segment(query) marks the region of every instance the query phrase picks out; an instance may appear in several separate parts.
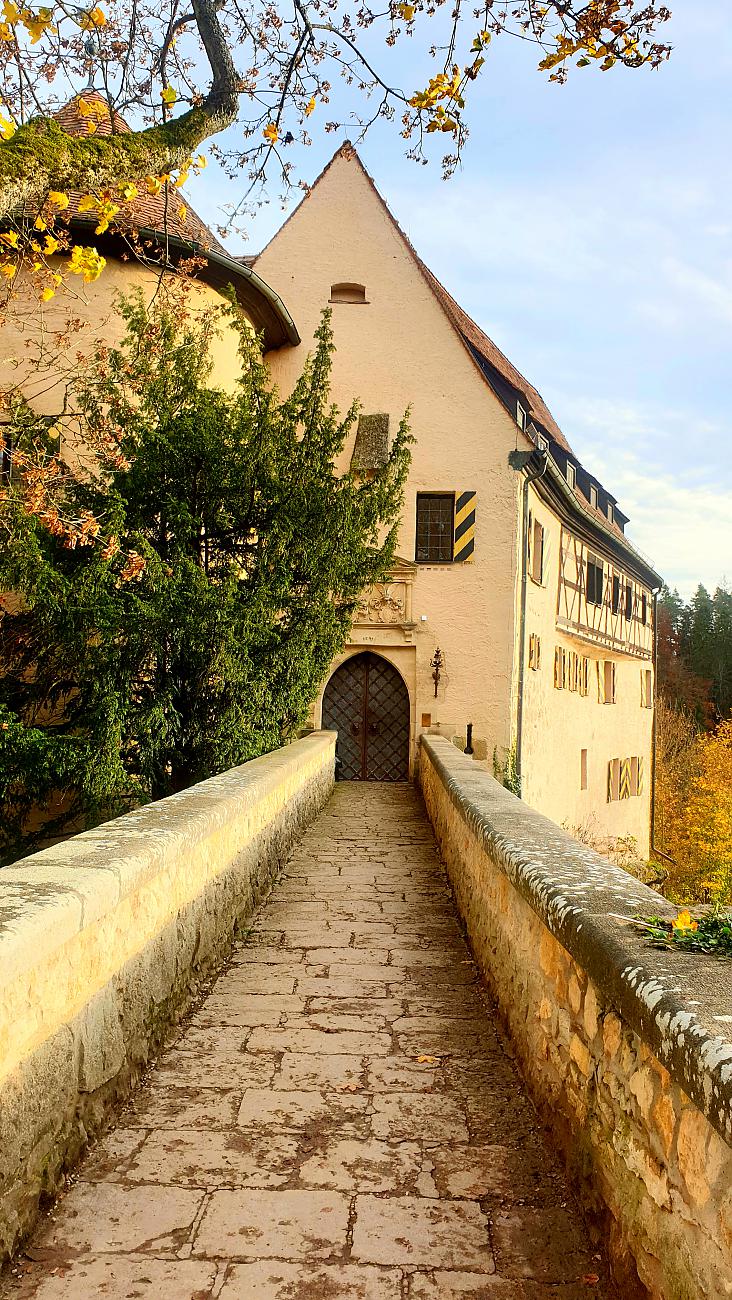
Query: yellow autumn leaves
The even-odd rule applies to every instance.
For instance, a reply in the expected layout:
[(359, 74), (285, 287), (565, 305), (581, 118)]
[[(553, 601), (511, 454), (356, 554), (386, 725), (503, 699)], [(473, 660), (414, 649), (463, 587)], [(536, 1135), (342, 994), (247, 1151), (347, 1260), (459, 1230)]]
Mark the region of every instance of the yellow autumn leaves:
[(656, 788), (656, 843), (672, 859), (665, 888), (670, 897), (683, 902), (710, 901), (728, 905), (732, 902), (732, 721), (724, 721), (711, 733), (697, 732), (686, 716), (663, 705), (659, 710), (659, 741)]
[[(17, 41), (19, 27), (23, 27), (32, 44), (37, 44), (46, 33), (52, 33), (57, 30), (53, 22), (54, 12), (51, 7), (43, 6), (36, 10), (23, 6), (19, 6), (12, 0), (5, 0), (1, 11), (0, 28), (0, 41)], [(94, 5), (90, 10), (81, 13), (76, 20), (81, 30), (92, 31), (105, 26), (107, 21), (105, 13), (99, 5)], [(62, 9), (62, 17), (69, 17), (68, 10)]]
[[(267, 143), (273, 146), (280, 140), (280, 131), (277, 122), (271, 120), (265, 126), (262, 132), (262, 136)], [(307, 118), (314, 112), (317, 106), (317, 98), (312, 94), (305, 104), (301, 108), (303, 116)], [(285, 142), (289, 143), (293, 137), (288, 136)]]
[[(438, 131), (458, 136), (460, 130), (459, 113), (465, 106), (463, 91), (467, 83), (476, 79), (485, 61), (481, 54), (491, 41), (491, 33), (483, 29), (473, 40), (471, 51), (475, 56), (471, 62), (462, 68), (454, 63), (450, 72), (441, 72), (432, 77), (425, 89), (417, 92), (408, 100), (409, 106), (428, 116), (427, 133)], [(397, 6), (401, 9), (413, 10), (413, 5)]]
[[(51, 191), (33, 222), (33, 232), (26, 225), (0, 233), (0, 277), (11, 282), (24, 264), (37, 282), (39, 300), (46, 303), (53, 298), (64, 277), (45, 260), (54, 254), (66, 252), (70, 246), (66, 229), (57, 238), (53, 231), (57, 217), (70, 206), (70, 195), (60, 191)], [(114, 188), (85, 194), (75, 201), (75, 210), (81, 215), (90, 214), (95, 221), (95, 234), (100, 235), (108, 231), (124, 204), (132, 202), (140, 192), (140, 187), (150, 195), (157, 195), (167, 186), (178, 189), (192, 172), (199, 173), (207, 164), (206, 156), (200, 154), (184, 163), (175, 177), (172, 173), (149, 175), (139, 185), (132, 181), (124, 181)], [(100, 276), (106, 265), (106, 259), (92, 246), (74, 245), (65, 266), (69, 273), (81, 276), (85, 283), (92, 283)], [(177, 209), (178, 219), (185, 219), (188, 211), (182, 202)], [(44, 237), (42, 244), (38, 238), (41, 233)]]

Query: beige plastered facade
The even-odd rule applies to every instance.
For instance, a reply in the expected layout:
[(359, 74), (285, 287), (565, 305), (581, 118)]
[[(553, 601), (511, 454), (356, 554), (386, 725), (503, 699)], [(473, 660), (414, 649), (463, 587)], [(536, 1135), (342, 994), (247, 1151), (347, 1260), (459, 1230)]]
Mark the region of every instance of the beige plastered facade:
[[(561, 573), (563, 547), (571, 552), (563, 558), (572, 578), (571, 553), (578, 543), (532, 487), (527, 495), (530, 514), (544, 529), (544, 564), (541, 584), (527, 577), (523, 703), (522, 793), (527, 803), (584, 839), (603, 849), (608, 841), (631, 836), (642, 856), (648, 854), (653, 708), (645, 706), (647, 697), (653, 703), (652, 601), (646, 588), (647, 612), (646, 632), (634, 654), (622, 653), (603, 638), (592, 636), (590, 627), (572, 632), (564, 628)], [(608, 798), (608, 763), (639, 757), (643, 780), (641, 792), (624, 798)], [(587, 694), (571, 687), (567, 671), (563, 687), (555, 684), (556, 650), (587, 660)], [(603, 699), (605, 662), (614, 663), (615, 699)], [(538, 668), (530, 666), (530, 637), (539, 637)], [(604, 561), (606, 583), (611, 561), (598, 544), (592, 552)], [(579, 622), (588, 622), (586, 601), (578, 602)], [(651, 693), (648, 697), (640, 675), (651, 672)], [(583, 749), (586, 753), (586, 788), (583, 788)]]
[[(37, 288), (27, 282), (14, 285), (15, 297), (3, 321), (0, 342), (0, 389), (20, 385), (35, 408), (44, 415), (58, 412), (69, 369), (76, 369), (76, 356), (90, 357), (98, 343), (114, 346), (119, 344), (126, 330), (117, 307), (121, 297), (129, 297), (139, 290), (148, 305), (161, 291), (161, 273), (132, 260), (126, 262), (110, 257), (102, 274), (95, 282), (84, 284), (80, 276), (67, 276), (68, 287), (47, 304), (39, 304)], [(213, 341), (211, 351), (213, 365), (211, 383), (226, 388), (233, 387), (239, 368), (236, 332), (222, 320), (220, 331)], [(194, 318), (213, 308), (220, 309), (223, 304), (222, 295), (215, 289), (199, 279), (188, 283), (188, 309)], [(54, 258), (51, 263), (66, 274), (62, 259)], [(62, 444), (61, 449), (68, 458), (76, 449)], [(166, 277), (162, 284), (162, 292), (166, 290)]]
[[(509, 452), (533, 445), (491, 389), (427, 283), (410, 248), (353, 152), (343, 149), (255, 263), (257, 272), (283, 295), (305, 341), (312, 337), (335, 284), (364, 285), (365, 303), (331, 302), (336, 349), (332, 396), (343, 410), (358, 396), (364, 413), (388, 412), (392, 432), (407, 408), (415, 439), (393, 581), (367, 595), (354, 623), (349, 646), (334, 666), (367, 648), (385, 657), (398, 669), (410, 692), (412, 762), (420, 732), (437, 731), (459, 742), (471, 721), (476, 758), (503, 761), (516, 744), (519, 696), (523, 530), (523, 476), (509, 466)], [(545, 560), (541, 586), (528, 581), (525, 634), (541, 636), (541, 668), (529, 671), (526, 643), (523, 694), (522, 790), (526, 801), (557, 821), (600, 840), (631, 835), (643, 855), (648, 851), (652, 709), (640, 708), (639, 661), (616, 648), (616, 703), (600, 704), (594, 675), (587, 697), (553, 687), (553, 656), (557, 643), (596, 660), (609, 657), (608, 649), (557, 629), (559, 566), (562, 530), (558, 516), (530, 490), (528, 507), (545, 527)], [(419, 492), (463, 493), (476, 492), (475, 549), (472, 563), (415, 564), (416, 497)], [(608, 762), (632, 756), (643, 759), (644, 793), (607, 802)], [(303, 362), (302, 347), (269, 354), (271, 373), (283, 392), (291, 389)], [(444, 662), (436, 697), (430, 662), (439, 646)], [(581, 749), (588, 750), (588, 789), (581, 789)], [(345, 449), (341, 469), (349, 468), (355, 434)], [(321, 724), (322, 691), (312, 721)]]

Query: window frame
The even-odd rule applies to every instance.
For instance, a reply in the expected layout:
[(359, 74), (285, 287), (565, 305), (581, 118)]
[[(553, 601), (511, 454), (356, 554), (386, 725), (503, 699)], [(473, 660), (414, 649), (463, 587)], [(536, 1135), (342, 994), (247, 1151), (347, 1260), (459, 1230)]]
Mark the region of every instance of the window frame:
[(632, 621), (635, 605), (635, 596), (632, 583), (626, 580), (625, 587), (624, 616), (626, 622)]
[(569, 487), (573, 490), (576, 488), (576, 466), (571, 462), (567, 460), (565, 476)]
[[(455, 537), (455, 529), (454, 525), (456, 492), (418, 491), (416, 495), (415, 512), (415, 562), (419, 564), (445, 565), (454, 563)], [(423, 502), (436, 500), (449, 502), (450, 517), (449, 548), (449, 558), (420, 557), (420, 506)]]
[[(531, 524), (530, 560), (529, 575), (534, 583), (539, 586), (543, 585), (544, 575), (545, 531), (545, 527), (536, 517), (532, 515)], [(537, 555), (538, 557), (538, 577), (537, 574)]]
[[(600, 608), (604, 604), (605, 578), (605, 564), (599, 557), (588, 551), (586, 561), (585, 584), (585, 604), (591, 604)], [(597, 579), (593, 579), (593, 596), (590, 595), (590, 569), (600, 572), (600, 582), (599, 599), (597, 594), (596, 585)]]
[(621, 599), (620, 595), (621, 583), (620, 576), (616, 574), (612, 574), (611, 606), (612, 613), (615, 615), (619, 614), (621, 607)]
[(594, 508), (598, 508), (598, 503), (599, 499), (598, 494), (598, 490), (595, 484), (590, 484), (589, 487), (589, 497), (588, 497), (590, 505)]

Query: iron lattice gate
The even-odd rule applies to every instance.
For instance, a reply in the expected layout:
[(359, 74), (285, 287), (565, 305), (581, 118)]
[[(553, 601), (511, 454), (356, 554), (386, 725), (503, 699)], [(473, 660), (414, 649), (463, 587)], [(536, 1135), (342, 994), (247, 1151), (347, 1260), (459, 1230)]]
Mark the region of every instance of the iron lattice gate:
[(338, 731), (337, 751), (340, 762), (339, 777), (346, 780), (391, 781), (407, 781), (409, 776), (410, 709), (408, 691), (398, 671), (386, 660), (376, 654), (362, 653), (349, 659), (335, 671), (327, 686), (323, 697), (322, 727)]

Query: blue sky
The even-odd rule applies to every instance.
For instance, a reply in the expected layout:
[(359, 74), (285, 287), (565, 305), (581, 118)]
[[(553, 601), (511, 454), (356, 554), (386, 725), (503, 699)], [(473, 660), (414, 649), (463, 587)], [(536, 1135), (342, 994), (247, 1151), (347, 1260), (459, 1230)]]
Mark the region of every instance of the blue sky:
[[(396, 127), (378, 127), (358, 150), (397, 218), (433, 271), (542, 393), (580, 459), (609, 486), (631, 518), (627, 533), (686, 597), (701, 580), (711, 589), (732, 577), (732, 456), (729, 407), (732, 349), (732, 182), (729, 169), (732, 132), (732, 35), (727, 0), (677, 0), (667, 32), (675, 48), (669, 63), (658, 72), (576, 70), (565, 87), (550, 86), (536, 69), (535, 51), (511, 39), (494, 42), (470, 109), (471, 134), (461, 171), (448, 183), (441, 180), (438, 156), (428, 169), (406, 161)], [(222, 218), (217, 204), (232, 199), (232, 189), (211, 168), (191, 189), (192, 204), (213, 225)], [(254, 217), (247, 246), (232, 238), (231, 251), (257, 251), (286, 215), (276, 200)], [(297, 160), (301, 176), (311, 181), (345, 136), (317, 136)], [(426, 80), (415, 63), (408, 65), (401, 54), (402, 81), (415, 87)]]

